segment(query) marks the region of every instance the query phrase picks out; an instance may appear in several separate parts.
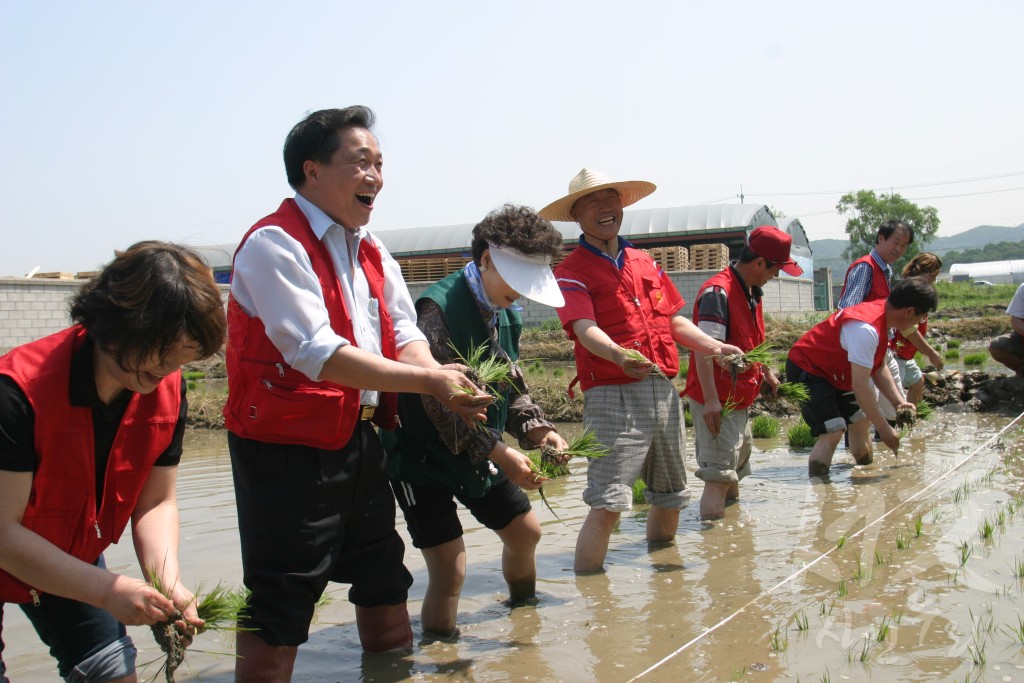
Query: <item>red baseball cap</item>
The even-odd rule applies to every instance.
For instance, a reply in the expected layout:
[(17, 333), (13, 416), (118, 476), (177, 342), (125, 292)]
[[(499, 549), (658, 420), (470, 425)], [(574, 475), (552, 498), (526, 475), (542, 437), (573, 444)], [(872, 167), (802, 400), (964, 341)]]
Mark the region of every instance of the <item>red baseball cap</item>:
[(773, 226), (759, 226), (750, 233), (748, 240), (748, 246), (756, 255), (774, 264), (780, 264), (782, 271), (792, 276), (799, 276), (803, 274), (803, 269), (789, 256), (792, 243), (792, 238), (786, 233)]

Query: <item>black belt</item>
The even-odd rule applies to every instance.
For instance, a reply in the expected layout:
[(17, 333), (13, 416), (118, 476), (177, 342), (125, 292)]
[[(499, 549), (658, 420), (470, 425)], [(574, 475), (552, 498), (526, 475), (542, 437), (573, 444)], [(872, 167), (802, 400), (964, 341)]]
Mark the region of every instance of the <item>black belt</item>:
[(361, 405), (360, 408), (360, 417), (359, 419), (364, 421), (372, 419), (376, 411), (377, 406), (373, 405)]

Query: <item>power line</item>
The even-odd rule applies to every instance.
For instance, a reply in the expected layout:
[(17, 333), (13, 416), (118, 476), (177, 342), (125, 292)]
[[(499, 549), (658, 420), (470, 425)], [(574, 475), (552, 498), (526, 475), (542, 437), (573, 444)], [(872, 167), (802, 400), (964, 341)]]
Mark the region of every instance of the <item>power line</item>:
[[(897, 189), (901, 190), (976, 182), (1024, 175), (1024, 171), (1017, 171), (1008, 173), (983, 176), (946, 181), (942, 181), (896, 186), (881, 187), (876, 189), (893, 191)], [(827, 195), (846, 194), (852, 190), (825, 191), (783, 192), (753, 193), (748, 192), (744, 196), (751, 197), (803, 196)], [(731, 198), (735, 195), (729, 195), (725, 198)]]

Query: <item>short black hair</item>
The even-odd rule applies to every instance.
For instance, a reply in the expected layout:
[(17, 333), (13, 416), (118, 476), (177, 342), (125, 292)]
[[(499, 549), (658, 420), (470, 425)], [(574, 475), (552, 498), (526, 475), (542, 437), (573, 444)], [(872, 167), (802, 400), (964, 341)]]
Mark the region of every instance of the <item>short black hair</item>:
[(879, 226), (876, 235), (876, 244), (882, 238), (888, 240), (895, 231), (899, 229), (906, 231), (908, 238), (908, 245), (914, 242), (914, 233), (913, 229), (910, 225), (903, 221), (893, 219), (885, 222)]
[(548, 220), (540, 217), (531, 207), (507, 204), (491, 212), (473, 228), (471, 250), (474, 262), (479, 266), (483, 251), (492, 246), (505, 246), (529, 255), (546, 254), (556, 259), (563, 251), (563, 237)]
[(154, 355), (164, 358), (185, 333), (199, 346), (198, 359), (207, 358), (220, 350), (225, 340), (226, 320), (221, 294), (209, 267), (195, 251), (177, 244), (144, 240), (121, 252), (93, 278), (83, 285), (70, 302), (70, 316), (73, 322), (83, 325), (100, 348), (114, 357), (120, 368), (126, 372), (137, 372), (139, 367)]
[(902, 280), (894, 284), (891, 292), (887, 299), (888, 304), (897, 309), (909, 307), (913, 307), (918, 315), (932, 312), (937, 309), (938, 295), (934, 286), (927, 276), (914, 276)]
[(375, 114), (368, 106), (356, 105), (340, 109), (329, 109), (319, 110), (309, 114), (292, 128), (285, 141), (283, 153), (288, 183), (294, 189), (299, 190), (305, 182), (304, 164), (308, 159), (323, 164), (329, 164), (334, 153), (341, 147), (341, 132), (350, 128), (364, 128), (371, 131), (375, 122)]

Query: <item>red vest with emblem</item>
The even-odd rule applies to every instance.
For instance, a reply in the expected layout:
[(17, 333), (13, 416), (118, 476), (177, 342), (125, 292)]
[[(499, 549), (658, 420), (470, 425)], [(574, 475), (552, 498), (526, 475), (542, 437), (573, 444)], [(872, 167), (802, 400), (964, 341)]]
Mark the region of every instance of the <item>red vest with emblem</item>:
[(813, 327), (796, 342), (788, 355), (789, 359), (804, 371), (822, 377), (839, 390), (852, 391), (851, 364), (846, 351), (842, 349), (840, 339), (841, 327), (846, 321), (855, 320), (869, 323), (877, 331), (879, 342), (874, 353), (871, 374), (877, 371), (883, 363), (888, 344), (888, 329), (886, 325), (885, 300), (877, 300), (855, 305), (835, 312), (829, 318)]
[[(143, 487), (157, 459), (170, 446), (179, 417), (181, 396), (181, 371), (168, 374), (151, 393), (132, 395), (109, 454), (101, 506), (96, 512), (96, 473), (92, 408), (72, 406), (68, 400), (72, 355), (86, 339), (86, 329), (78, 325), (15, 349), (0, 358), (0, 374), (10, 376), (22, 390), (35, 414), (34, 432), (36, 463), (29, 500), (20, 524), (81, 561), (93, 563), (106, 547), (117, 542), (130, 519)], [(0, 570), (0, 602), (22, 603), (31, 600), (30, 585)]]
[(891, 289), (888, 277), (885, 271), (883, 270), (869, 253), (859, 258), (852, 263), (848, 269), (845, 278), (840, 300), (845, 291), (851, 270), (857, 265), (861, 263), (866, 263), (870, 265), (872, 271), (871, 288), (867, 297), (861, 303), (878, 300), (884, 300), (889, 296)]
[[(917, 352), (917, 348), (905, 337), (897, 329), (893, 341), (894, 352), (898, 358), (909, 360), (913, 359)], [(927, 320), (924, 320), (918, 324), (918, 331), (922, 338), (924, 338), (927, 330)]]
[[(685, 304), (673, 285), (670, 291), (665, 288), (657, 265), (649, 255), (630, 247), (624, 248), (624, 267), (619, 271), (611, 262), (580, 245), (555, 269), (556, 277), (583, 282), (593, 303), (596, 324), (616, 343), (625, 348), (636, 349), (653, 362), (670, 378), (678, 373), (678, 351), (671, 332), (671, 318)], [(574, 341), (577, 367), (577, 379), (584, 391), (599, 385), (622, 384), (638, 381), (626, 375), (620, 367), (588, 352), (569, 330)]]
[[(228, 342), (226, 348), (226, 365), (230, 392), (224, 410), (226, 428), (240, 437), (271, 443), (294, 444), (333, 450), (343, 447), (350, 439), (359, 416), (359, 389), (325, 381), (314, 381), (288, 364), (266, 334), (262, 321), (245, 313), (232, 295), (228, 303)], [(276, 212), (257, 222), (246, 234), (239, 246), (239, 250), (253, 232), (265, 226), (277, 226), (301, 245), (307, 254), (321, 287), (332, 330), (354, 344), (353, 326), (345, 305), (340, 283), (326, 246), (314, 234), (307, 219), (293, 199), (286, 199)], [(384, 299), (384, 275), (381, 253), (369, 236), (360, 241), (358, 259), (367, 280), (370, 293), (378, 302), (382, 353), (387, 359), (396, 359), (396, 346), (393, 324)], [(394, 429), (398, 398), (392, 393), (381, 393), (374, 422), (383, 428)]]
[[(751, 310), (744, 286), (733, 269), (728, 267), (706, 281), (697, 294), (693, 315), (693, 323), (700, 325), (699, 304), (700, 296), (711, 287), (721, 287), (727, 295), (729, 321), (725, 342), (737, 346), (745, 351), (753, 349), (764, 341), (765, 335), (762, 306), (759, 302), (753, 315)], [(730, 400), (736, 403), (738, 408), (748, 408), (757, 398), (763, 378), (763, 370), (759, 364), (755, 364), (744, 372), (738, 374), (734, 383), (731, 373), (713, 363), (715, 386), (718, 398), (722, 402)], [(700, 403), (704, 403), (704, 395), (691, 350), (689, 371), (684, 394)]]

